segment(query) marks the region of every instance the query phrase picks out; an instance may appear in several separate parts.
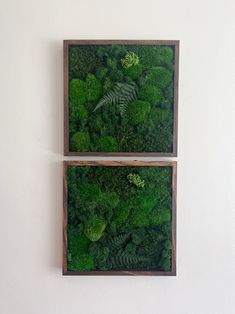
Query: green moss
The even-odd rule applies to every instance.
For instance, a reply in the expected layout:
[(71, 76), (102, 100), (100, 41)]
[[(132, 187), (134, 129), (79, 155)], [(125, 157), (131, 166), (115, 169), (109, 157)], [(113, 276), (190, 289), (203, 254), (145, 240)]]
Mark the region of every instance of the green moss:
[(85, 92), (85, 85), (84, 81), (77, 79), (73, 79), (70, 81), (69, 88), (69, 99), (71, 103), (75, 106), (84, 105), (86, 101)]
[(114, 152), (118, 150), (118, 145), (116, 139), (110, 136), (104, 136), (99, 139), (97, 145), (97, 151), (106, 152)]
[(131, 220), (130, 222), (132, 226), (137, 227), (145, 227), (151, 224), (151, 217), (152, 211), (157, 202), (156, 193), (153, 191), (144, 191), (139, 194), (139, 196), (135, 199), (134, 204), (134, 208), (132, 212)]
[(84, 254), (84, 253), (88, 252), (90, 241), (85, 235), (75, 235), (71, 233), (68, 238), (68, 249), (70, 253), (72, 256)]
[(72, 79), (78, 77), (79, 73), (78, 72), (78, 50), (75, 48), (70, 48), (69, 51), (69, 75), (70, 79)]
[(72, 47), (70, 48), (71, 52), (72, 55), (73, 53), (73, 58), (72, 60), (70, 57), (70, 74), (71, 72), (75, 75), (74, 76), (69, 78), (78, 78), (83, 80), (87, 77), (88, 73), (94, 73), (96, 69), (100, 66), (101, 66), (101, 61), (97, 56), (97, 48), (94, 46), (83, 45), (76, 47)]
[(104, 219), (101, 218), (96, 215), (95, 215), (91, 217), (90, 217), (88, 221), (86, 222), (84, 232), (88, 239), (89, 239), (92, 241), (97, 241), (101, 238), (106, 227), (106, 223)]
[(114, 82), (122, 82), (123, 80), (123, 75), (122, 71), (118, 70), (112, 70), (109, 75), (110, 79)]
[(160, 67), (155, 67), (150, 70), (147, 77), (146, 83), (156, 86), (160, 88), (164, 88), (168, 86), (172, 81), (173, 77), (172, 76), (172, 72), (165, 68), (166, 67), (162, 67), (158, 66)]
[(150, 112), (150, 109), (151, 107), (149, 103), (141, 100), (136, 100), (129, 105), (127, 110), (127, 114), (129, 122), (134, 125), (141, 123), (143, 123), (148, 116)]
[(82, 254), (71, 260), (68, 264), (68, 270), (71, 271), (88, 271), (94, 269), (94, 260), (92, 256), (93, 255), (87, 254)]
[(148, 102), (153, 105), (156, 104), (158, 104), (157, 105), (162, 103), (164, 98), (163, 94), (160, 88), (157, 87), (152, 85), (145, 84), (140, 90), (139, 93), (139, 98), (143, 100)]
[(101, 194), (101, 192), (100, 187), (96, 184), (80, 184), (79, 187), (79, 199), (84, 203), (86, 203), (92, 201), (97, 202)]
[(173, 63), (174, 53), (173, 49), (171, 48), (173, 47), (166, 47), (162, 46), (164, 47), (159, 47), (159, 54), (161, 58), (161, 62), (162, 64), (166, 64), (168, 65)]
[(98, 101), (101, 96), (102, 92), (102, 86), (100, 81), (92, 74), (88, 74), (85, 83), (85, 90), (86, 98), (88, 102), (94, 102)]
[(138, 78), (141, 75), (143, 68), (142, 64), (139, 63), (139, 64), (134, 65), (130, 67), (126, 68), (124, 72), (126, 76), (127, 76), (134, 80)]
[(88, 112), (84, 105), (74, 106), (72, 105), (74, 104), (70, 104), (69, 114), (71, 123), (72, 122), (76, 122), (74, 123), (74, 127), (77, 126), (77, 122), (84, 123), (87, 121), (88, 117)]
[(103, 92), (106, 93), (110, 91), (113, 87), (113, 83), (108, 76), (107, 79), (106, 77), (103, 85)]
[(104, 67), (99, 67), (96, 72), (96, 75), (97, 79), (101, 81), (104, 80), (107, 75), (108, 71), (108, 68)]
[(117, 60), (114, 58), (108, 58), (107, 61), (107, 65), (110, 69), (115, 70), (116, 70), (117, 66)]
[(78, 132), (74, 134), (71, 139), (71, 147), (72, 151), (77, 151), (84, 152), (89, 151), (90, 147), (90, 138), (89, 133), (85, 132)]
[(170, 221), (171, 217), (171, 212), (168, 210), (154, 210), (152, 213), (151, 217), (150, 218), (150, 223), (153, 225), (160, 225), (168, 221)]

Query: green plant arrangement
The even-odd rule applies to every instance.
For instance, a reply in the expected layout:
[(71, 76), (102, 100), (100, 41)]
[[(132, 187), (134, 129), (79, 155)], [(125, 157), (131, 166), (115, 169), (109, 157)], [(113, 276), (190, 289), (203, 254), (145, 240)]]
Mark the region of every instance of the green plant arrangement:
[(172, 245), (174, 208), (173, 207), (173, 166), (171, 162), (164, 166), (156, 162), (157, 165), (148, 165), (132, 162), (121, 167), (115, 166), (115, 162), (107, 162), (107, 166), (92, 161), (87, 165), (74, 162), (68, 163), (66, 180), (67, 184), (66, 190), (68, 195), (66, 202), (67, 211), (65, 225), (67, 225), (66, 233), (67, 245), (65, 249), (67, 260), (65, 267), (67, 273), (84, 273), (92, 271), (138, 271), (147, 271), (166, 272), (173, 275), (175, 268), (173, 258), (173, 249)]
[[(177, 53), (178, 43), (173, 41), (147, 43), (143, 42), (125, 43), (112, 41), (111, 43), (99, 41), (86, 43), (78, 41), (72, 44), (68, 41), (66, 45), (68, 59), (65, 58), (65, 69), (68, 75), (68, 79), (65, 91), (66, 107), (65, 115), (67, 123), (65, 127), (66, 154), (72, 152), (73, 155), (86, 152), (91, 154), (109, 152), (115, 155), (121, 152), (125, 154), (135, 152), (144, 154), (149, 152), (159, 154), (176, 154), (176, 138), (174, 134), (176, 130), (176, 114), (177, 110), (176, 83), (178, 67)], [(155, 122), (161, 120), (161, 126)], [(164, 119), (160, 119), (164, 114)]]

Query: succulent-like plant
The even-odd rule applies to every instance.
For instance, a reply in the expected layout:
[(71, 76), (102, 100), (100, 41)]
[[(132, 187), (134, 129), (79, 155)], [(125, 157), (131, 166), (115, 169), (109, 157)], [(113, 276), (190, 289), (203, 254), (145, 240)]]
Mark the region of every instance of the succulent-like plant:
[(137, 65), (139, 63), (139, 59), (138, 55), (133, 52), (127, 52), (127, 53), (123, 59), (121, 59), (121, 62), (124, 69), (125, 67), (125, 69), (130, 67), (134, 65)]
[(131, 183), (138, 187), (143, 188), (145, 184), (145, 181), (141, 179), (139, 175), (137, 174), (130, 173), (127, 177), (130, 183)]

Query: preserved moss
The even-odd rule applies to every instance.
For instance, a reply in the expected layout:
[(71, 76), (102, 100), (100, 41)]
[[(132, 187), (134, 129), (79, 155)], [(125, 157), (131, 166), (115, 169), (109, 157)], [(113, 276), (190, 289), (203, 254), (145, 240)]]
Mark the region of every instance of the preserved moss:
[[(172, 189), (171, 182), (172, 178), (171, 167), (106, 167), (68, 166), (68, 270), (75, 271), (133, 269), (157, 270), (170, 271), (172, 262), (171, 217), (172, 207)], [(128, 174), (134, 174), (146, 183), (139, 188), (128, 179)]]
[(71, 139), (71, 149), (74, 151), (79, 151), (84, 152), (89, 151), (90, 147), (90, 138), (89, 133), (85, 132), (78, 132), (74, 134)]
[[(174, 50), (172, 46), (130, 45), (82, 45), (69, 47), (69, 151), (109, 152), (172, 152), (173, 146), (173, 116), (174, 94)], [(159, 123), (154, 122), (159, 118), (152, 115), (156, 113), (155, 109), (161, 110), (163, 115), (168, 115)], [(123, 86), (135, 86), (135, 91), (130, 94)], [(118, 84), (123, 84), (117, 93), (113, 91)], [(104, 101), (106, 105), (95, 110), (96, 106)], [(136, 106), (130, 103), (136, 100)]]
[(147, 102), (139, 100), (136, 100), (130, 104), (127, 111), (129, 122), (130, 123), (135, 125), (141, 123), (142, 123), (145, 121), (149, 114), (151, 109), (151, 105)]

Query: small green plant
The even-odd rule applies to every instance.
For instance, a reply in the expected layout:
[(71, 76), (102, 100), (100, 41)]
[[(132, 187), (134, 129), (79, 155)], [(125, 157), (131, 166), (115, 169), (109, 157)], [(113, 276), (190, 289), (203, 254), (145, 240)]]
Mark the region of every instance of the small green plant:
[(141, 179), (139, 175), (137, 174), (130, 173), (127, 177), (130, 183), (131, 183), (138, 187), (143, 188), (145, 185), (145, 181)]
[(127, 52), (127, 53), (123, 59), (121, 59), (121, 61), (123, 68), (127, 69), (128, 68), (132, 66), (137, 65), (139, 63), (139, 59), (138, 55), (133, 52)]
[(90, 145), (90, 138), (89, 133), (85, 132), (77, 132), (72, 136), (71, 141), (71, 149), (74, 151), (79, 151), (84, 152), (89, 151)]
[(122, 116), (125, 112), (129, 103), (133, 101), (137, 98), (137, 85), (133, 82), (129, 84), (127, 83), (115, 83), (114, 88), (110, 91), (104, 96), (102, 97), (96, 106), (94, 110), (95, 111), (101, 107), (105, 105), (117, 105), (120, 111), (120, 113)]

